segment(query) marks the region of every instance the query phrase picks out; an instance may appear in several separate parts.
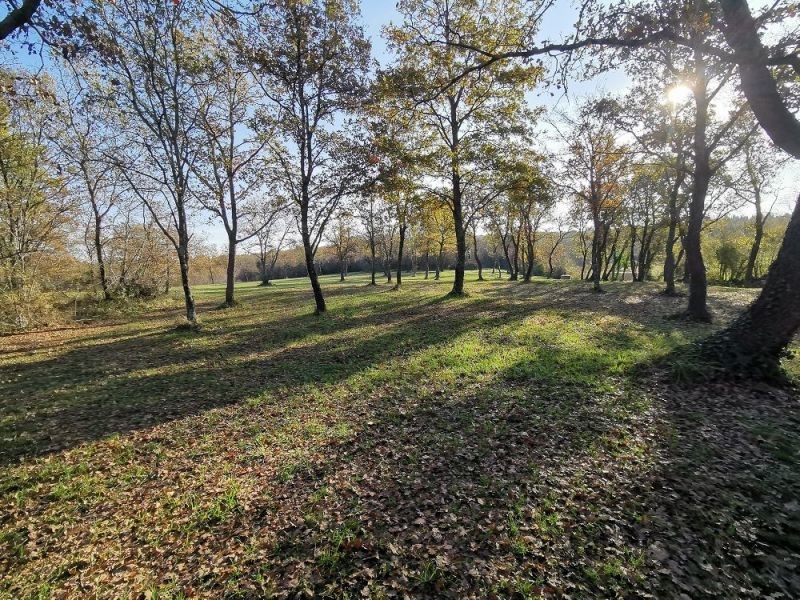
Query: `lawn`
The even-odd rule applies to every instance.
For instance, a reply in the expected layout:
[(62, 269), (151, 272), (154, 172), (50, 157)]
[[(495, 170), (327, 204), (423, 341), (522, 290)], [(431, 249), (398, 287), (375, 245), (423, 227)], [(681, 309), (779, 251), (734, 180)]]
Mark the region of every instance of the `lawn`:
[(197, 288), (203, 327), (199, 333), (176, 330), (181, 300), (162, 301), (147, 314), (67, 329), (0, 337), (0, 595), (7, 598), (368, 597), (536, 598), (541, 597), (800, 597), (800, 407), (796, 392), (753, 384), (683, 382), (682, 372), (655, 365), (686, 342), (723, 324), (753, 297), (751, 291), (715, 288), (709, 297), (718, 325), (700, 327), (669, 318), (686, 300), (661, 296), (657, 284), (610, 283), (600, 296), (578, 281), (470, 282), (467, 298), (445, 298), (451, 284), (447, 273), (441, 282), (405, 276), (402, 291), (366, 285), (366, 277), (322, 278), (330, 312), (314, 317), (307, 280), (283, 280), (268, 288), (240, 285), (236, 309), (214, 310), (224, 296), (220, 285)]

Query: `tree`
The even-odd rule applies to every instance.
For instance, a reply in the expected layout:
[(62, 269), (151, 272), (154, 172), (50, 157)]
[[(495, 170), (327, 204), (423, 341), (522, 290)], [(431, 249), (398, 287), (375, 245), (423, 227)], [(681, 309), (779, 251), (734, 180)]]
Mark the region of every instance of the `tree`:
[(480, 225), (480, 218), (473, 219), (470, 230), (472, 241), (474, 257), (476, 263), (478, 274), (477, 281), (484, 281), (483, 274), (483, 266), (480, 258), (477, 233), (478, 228)]
[[(747, 373), (752, 376), (774, 376), (779, 370), (780, 358), (800, 327), (800, 197), (798, 197), (778, 255), (770, 268), (765, 285), (756, 301), (726, 329), (704, 341), (700, 348), (701, 355), (729, 372)], [(800, 159), (800, 122), (789, 108), (769, 67), (769, 54), (759, 38), (758, 29), (745, 0), (721, 0), (721, 6), (726, 24), (725, 38), (734, 52), (742, 89), (759, 124), (777, 146), (796, 159)]]
[(427, 188), (451, 210), (456, 242), (455, 278), (451, 294), (463, 295), (466, 254), (466, 234), (474, 218), (510, 184), (501, 175), (502, 153), (512, 151), (508, 142), (524, 134), (524, 125), (532, 120), (531, 114), (524, 109), (524, 90), (536, 84), (542, 70), (535, 66), (510, 69), (488, 68), (461, 78), (451, 86), (446, 86), (477, 57), (473, 51), (438, 43), (443, 39), (453, 44), (463, 32), (482, 32), (485, 45), (505, 44), (520, 33), (521, 4), (512, 0), (485, 2), (470, 0), (443, 2), (432, 0), (403, 0), (397, 5), (403, 19), (403, 26), (387, 28), (386, 32), (391, 46), (399, 56), (395, 71), (397, 81), (409, 95), (415, 113), (427, 129), (435, 133), (427, 154), (438, 157), (426, 179), (432, 183)]
[(55, 100), (48, 85), (39, 82), (30, 76), (18, 77), (8, 72), (0, 72), (0, 79), (5, 87), (14, 91), (9, 100), (0, 100), (0, 262), (3, 268), (4, 287), (21, 293), (26, 287), (36, 258), (42, 258), (63, 242), (74, 213), (74, 199), (68, 192), (68, 179), (65, 173), (60, 174), (57, 159), (48, 143), (49, 113), (41, 109)]
[(365, 233), (365, 240), (370, 252), (371, 278), (370, 285), (377, 285), (376, 280), (377, 254), (380, 219), (380, 211), (378, 194), (375, 188), (369, 188), (363, 194), (360, 201), (356, 203), (356, 209), (360, 223)]
[(199, 21), (197, 4), (189, 0), (173, 3), (154, 3), (143, 0), (121, 0), (98, 5), (81, 23), (86, 35), (93, 40), (93, 56), (109, 86), (108, 96), (113, 97), (120, 114), (117, 124), (125, 142), (118, 144), (114, 159), (134, 193), (148, 209), (157, 225), (172, 244), (178, 256), (187, 323), (196, 324), (196, 308), (190, 285), (190, 214), (192, 195), (190, 187), (193, 166), (197, 155), (195, 136), (198, 130), (198, 115), (193, 104), (196, 88), (196, 31)]
[[(205, 51), (200, 70), (200, 84), (196, 88), (201, 144), (198, 159), (192, 164), (192, 169), (200, 184), (196, 195), (202, 205), (222, 222), (228, 239), (225, 300), (223, 306), (234, 306), (235, 263), (237, 246), (257, 234), (260, 230), (251, 228), (245, 234), (240, 227), (240, 221), (248, 219), (256, 196), (262, 191), (263, 182), (259, 163), (272, 132), (267, 128), (256, 134), (253, 113), (258, 109), (255, 86), (246, 70), (238, 66), (232, 48), (222, 40), (211, 40), (204, 42)], [(266, 228), (271, 219), (266, 217), (261, 225)]]
[(550, 241), (550, 248), (548, 251), (548, 278), (552, 278), (554, 273), (554, 259), (561, 248), (564, 241), (569, 233), (569, 230), (567, 226), (568, 220), (564, 217), (560, 217), (555, 220), (556, 226), (556, 231), (551, 233), (549, 237)]
[(765, 225), (771, 214), (775, 203), (768, 207), (764, 207), (765, 195), (769, 194), (769, 189), (778, 169), (786, 162), (784, 157), (777, 155), (769, 146), (763, 136), (753, 136), (744, 147), (742, 155), (744, 179), (744, 185), (737, 192), (743, 200), (752, 205), (755, 211), (754, 222), (754, 233), (745, 268), (744, 281), (752, 284), (760, 274), (758, 260), (764, 235)]
[(317, 313), (325, 312), (326, 305), (314, 264), (315, 255), (326, 228), (343, 197), (359, 190), (361, 176), (366, 169), (366, 158), (355, 142), (354, 125), (346, 118), (361, 105), (366, 98), (370, 53), (370, 47), (358, 22), (358, 3), (354, 0), (342, 0), (333, 4), (320, 0), (280, 0), (276, 2), (258, 2), (254, 8), (253, 16), (239, 31), (238, 45), (266, 99), (280, 138), (269, 144), (275, 157), (275, 177), (287, 191), (294, 208)]
[(244, 239), (255, 243), (262, 286), (269, 286), (281, 250), (291, 227), (291, 222), (286, 218), (286, 201), (282, 198), (278, 197), (270, 201), (262, 201), (258, 203), (252, 213), (248, 214), (243, 224)]
[(113, 154), (115, 133), (112, 123), (112, 105), (97, 92), (96, 76), (84, 76), (62, 64), (60, 70), (59, 100), (55, 113), (57, 126), (51, 137), (59, 153), (59, 160), (70, 172), (88, 202), (88, 228), (91, 232), (91, 249), (97, 265), (97, 276), (105, 300), (112, 299), (112, 284), (109, 280), (105, 258), (106, 229), (113, 224), (113, 219), (122, 195), (122, 175), (109, 157)]
[(327, 238), (332, 247), (340, 266), (340, 281), (345, 281), (348, 270), (349, 262), (355, 254), (358, 249), (358, 240), (356, 232), (352, 222), (353, 220), (352, 215), (347, 211), (340, 211), (336, 216)]
[(601, 291), (600, 281), (602, 277), (603, 257), (611, 225), (617, 217), (622, 200), (623, 185), (628, 169), (628, 149), (618, 142), (605, 106), (601, 103), (590, 103), (582, 106), (576, 119), (565, 118), (570, 127), (569, 135), (559, 133), (569, 145), (569, 155), (565, 164), (565, 186), (581, 201), (591, 217), (593, 228), (591, 251), (591, 275), (595, 292)]
[(517, 166), (519, 173), (517, 182), (509, 192), (510, 201), (515, 208), (519, 221), (519, 229), (525, 239), (525, 246), (526, 266), (523, 281), (528, 284), (532, 278), (535, 260), (535, 246), (539, 227), (553, 207), (555, 200), (550, 182), (543, 172), (539, 164), (521, 164)]

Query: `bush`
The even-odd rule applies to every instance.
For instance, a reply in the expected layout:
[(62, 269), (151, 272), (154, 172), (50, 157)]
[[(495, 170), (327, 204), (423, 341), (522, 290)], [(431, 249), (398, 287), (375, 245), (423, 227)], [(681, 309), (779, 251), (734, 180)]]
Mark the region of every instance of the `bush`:
[(28, 285), (22, 288), (0, 290), (0, 332), (6, 332), (17, 331), (32, 328), (50, 326), (62, 323), (64, 319), (54, 305), (53, 298), (35, 285)]

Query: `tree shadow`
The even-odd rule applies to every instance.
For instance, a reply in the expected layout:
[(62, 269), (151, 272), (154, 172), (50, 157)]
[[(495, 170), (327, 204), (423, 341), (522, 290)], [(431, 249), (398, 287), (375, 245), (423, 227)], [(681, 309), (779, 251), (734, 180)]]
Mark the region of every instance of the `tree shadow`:
[[(133, 568), (154, 574), (156, 581), (215, 596), (379, 594), (399, 591), (420, 597), (609, 597), (738, 595), (740, 589), (797, 596), (795, 495), (798, 487), (795, 437), (784, 437), (799, 423), (796, 399), (788, 395), (776, 403), (772, 389), (705, 387), (685, 392), (643, 373), (636, 357), (644, 335), (662, 334), (669, 324), (654, 318), (670, 306), (653, 307), (649, 294), (623, 289), (599, 306), (574, 290), (546, 298), (533, 286), (512, 301), (494, 288), (458, 302), (364, 292), (363, 303), (332, 311), (318, 320), (294, 314), (268, 321), (242, 318), (275, 305), (267, 303), (229, 315), (198, 337), (156, 330), (141, 338), (83, 348), (13, 371), (3, 366), (0, 377), (21, 408), (14, 430), (28, 432), (31, 444), (4, 446), (7, 462), (237, 404), (192, 436), (225, 430), (212, 448), (234, 480), (251, 488), (238, 511), (199, 524), (181, 468), (194, 480), (200, 468), (185, 456), (169, 475), (145, 446), (124, 464), (129, 471), (144, 465), (159, 475), (136, 489), (138, 509), (146, 515), (175, 496), (174, 517), (150, 546), (146, 524), (130, 525), (112, 504), (84, 509), (109, 519), (120, 537), (137, 550)], [(293, 410), (315, 414), (314, 401), (322, 401), (326, 428), (346, 433), (323, 437), (309, 449), (256, 454), (259, 434), (285, 436), (290, 449), (300, 445), (297, 433), (323, 426), (305, 415), (297, 424)], [(475, 351), (462, 367), (459, 347), (507, 344), (500, 368)], [(549, 329), (524, 330), (543, 308), (564, 317), (564, 330), (555, 316)], [(101, 566), (87, 565), (65, 574), (68, 582), (90, 585)], [(576, 334), (565, 327), (569, 319), (603, 316)], [(334, 395), (351, 383), (360, 391), (339, 406)], [(44, 382), (40, 392), (33, 381), (18, 379), (22, 372)], [(74, 552), (85, 553), (92, 540), (80, 539)], [(617, 316), (643, 326), (620, 328)], [(59, 540), (40, 541), (44, 553)], [(101, 476), (120, 484), (114, 470)], [(210, 570), (211, 557), (226, 557)]]

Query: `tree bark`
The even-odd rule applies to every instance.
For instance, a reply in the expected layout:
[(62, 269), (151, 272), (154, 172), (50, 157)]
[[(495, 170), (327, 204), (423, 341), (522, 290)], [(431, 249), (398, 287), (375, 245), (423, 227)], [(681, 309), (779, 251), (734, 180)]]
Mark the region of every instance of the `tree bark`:
[(398, 263), (397, 267), (395, 288), (399, 289), (402, 283), (402, 263), (405, 239), (407, 226), (404, 224), (399, 227)]
[(308, 218), (307, 209), (308, 203), (306, 202), (304, 207), (301, 207), (301, 236), (303, 244), (305, 261), (308, 275), (311, 283), (315, 304), (315, 314), (323, 314), (326, 310), (326, 305), (314, 263), (314, 252), (312, 246), (308, 229)]
[(189, 260), (188, 245), (185, 241), (181, 241), (178, 246), (177, 251), (179, 261), (182, 287), (184, 294), (186, 314), (187, 321), (191, 324), (196, 324), (196, 314), (195, 303), (191, 292), (189, 280)]
[(708, 101), (706, 96), (705, 61), (701, 50), (696, 49), (694, 58), (696, 80), (693, 88), (696, 110), (694, 132), (694, 167), (692, 193), (689, 208), (689, 220), (685, 244), (687, 272), (689, 276), (689, 297), (687, 315), (692, 320), (700, 322), (711, 322), (711, 316), (707, 308), (707, 279), (706, 268), (702, 257), (701, 236), (706, 197), (712, 175), (707, 140)]
[(748, 376), (772, 376), (779, 372), (780, 358), (800, 327), (800, 196), (796, 205), (785, 234), (783, 243), (776, 259), (770, 269), (765, 286), (756, 301), (726, 329), (701, 343), (701, 347), (707, 357), (711, 357), (728, 371)]
[(746, 267), (745, 276), (745, 282), (752, 283), (755, 279), (755, 267), (764, 233), (764, 225), (766, 220), (763, 215), (761, 204), (760, 192), (756, 189), (755, 194), (755, 206), (756, 210), (755, 221), (755, 232)]
[(22, 4), (8, 13), (0, 22), (0, 40), (4, 40), (18, 29), (29, 23), (41, 3), (41, 0), (23, 0)]
[(101, 235), (102, 223), (102, 218), (97, 209), (96, 203), (92, 202), (95, 220), (94, 235), (94, 241), (95, 249), (98, 265), (98, 273), (101, 286), (103, 292), (104, 300), (108, 301), (112, 299), (107, 280)]
[(602, 234), (602, 224), (597, 211), (593, 211), (593, 226), (594, 228), (592, 241), (591, 260), (591, 273), (593, 284), (593, 290), (597, 292), (602, 291), (600, 284), (601, 276), (601, 266), (600, 262), (601, 258), (600, 243), (600, 237)]
[(474, 255), (475, 253), (475, 259), (478, 271), (478, 281), (483, 281), (484, 279), (482, 275), (482, 264), (479, 256), (478, 249), (477, 238), (474, 226), (472, 232)]
[(226, 270), (226, 288), (224, 305), (228, 307), (234, 306), (235, 302), (234, 295), (235, 273), (236, 251), (236, 234), (229, 234), (227, 263)]
[[(779, 373), (779, 359), (800, 327), (800, 199), (799, 195), (777, 257), (770, 268), (765, 285), (756, 301), (730, 326), (701, 344), (702, 354), (707, 358), (712, 358), (729, 372), (754, 376), (769, 376)], [(795, 158), (800, 160), (800, 122), (789, 109), (778, 91), (777, 84), (765, 63), (766, 51), (759, 39), (758, 30), (745, 0), (720, 0), (727, 26), (723, 31), (728, 42), (736, 54), (742, 89), (759, 123), (775, 144)]]

